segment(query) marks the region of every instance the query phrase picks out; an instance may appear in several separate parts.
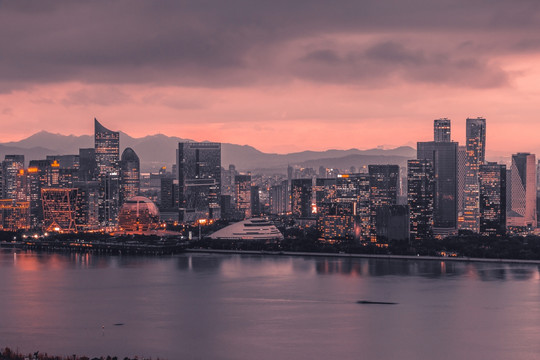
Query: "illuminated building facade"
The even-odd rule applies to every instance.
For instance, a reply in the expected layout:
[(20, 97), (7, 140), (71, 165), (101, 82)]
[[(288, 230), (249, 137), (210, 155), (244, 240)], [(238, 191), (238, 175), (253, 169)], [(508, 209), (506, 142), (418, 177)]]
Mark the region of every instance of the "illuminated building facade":
[(354, 205), (353, 209), (353, 213), (355, 217), (355, 229), (355, 239), (365, 241), (370, 240), (371, 232), (371, 193), (370, 176), (367, 174), (345, 174), (337, 176), (336, 191), (336, 202), (343, 204), (346, 203), (350, 203)]
[(97, 168), (98, 178), (100, 182), (99, 207), (99, 220), (102, 227), (107, 228), (113, 228), (117, 225), (120, 202), (119, 142), (119, 132), (112, 131), (106, 128), (95, 119), (95, 156)]
[(512, 155), (512, 162), (510, 174), (511, 178), (510, 183), (510, 202), (510, 208), (507, 215), (507, 226), (520, 227), (535, 228), (537, 224), (536, 211), (536, 158), (534, 154), (526, 153), (519, 153)]
[(119, 173), (115, 172), (107, 173), (100, 175), (99, 207), (99, 221), (102, 227), (107, 228), (115, 228), (118, 222), (118, 213), (120, 206), (120, 178)]
[(434, 178), (433, 163), (429, 160), (409, 160), (407, 164), (407, 194), (410, 217), (410, 240), (418, 240), (429, 239), (433, 237), (433, 211), (434, 189), (435, 180)]
[(337, 241), (357, 241), (361, 240), (361, 231), (359, 221), (359, 216), (355, 216), (356, 208), (356, 202), (335, 202), (330, 205), (326, 214), (318, 216), (317, 221), (317, 228), (321, 239), (323, 240), (332, 242)]
[(506, 165), (500, 165), (496, 163), (488, 163), (479, 166), (479, 187), (480, 209), (480, 233), (483, 235), (495, 235), (504, 236), (506, 232)]
[(221, 216), (220, 206), (221, 186), (221, 143), (200, 142), (181, 142), (178, 149), (177, 170), (178, 168), (179, 218), (179, 222), (194, 222), (200, 219), (219, 219)]
[(106, 128), (94, 118), (95, 124), (95, 156), (99, 174), (117, 172), (118, 168), (119, 154), (119, 132), (112, 131)]
[(43, 231), (68, 232), (73, 232), (77, 230), (76, 222), (77, 210), (77, 189), (48, 188), (41, 190), (42, 197), (43, 213), (44, 218), (43, 227)]
[(9, 199), (0, 199), (0, 230), (5, 231), (11, 231), (26, 230), (30, 228), (30, 210), (28, 202), (22, 202)]
[(457, 230), (457, 159), (458, 142), (417, 142), (417, 159), (422, 160), (428, 160), (432, 162), (433, 166), (435, 182), (434, 199), (434, 234), (444, 236), (453, 233)]
[(337, 196), (336, 192), (337, 178), (325, 178), (317, 178), (315, 184), (314, 190), (315, 196), (315, 200), (318, 218), (323, 217), (330, 213), (330, 209), (331, 205), (335, 202)]
[(312, 192), (313, 188), (312, 183), (312, 179), (292, 179), (291, 182), (291, 205), (292, 215), (297, 218), (308, 218), (312, 216)]
[(24, 169), (25, 162), (24, 155), (5, 155), (5, 159), (2, 163), (2, 168), (3, 192), (2, 197), (5, 199), (16, 199), (17, 194), (16, 193), (17, 189), (16, 188), (17, 177), (19, 170)]
[(398, 165), (368, 165), (370, 188), (370, 206), (371, 238), (372, 241), (376, 241), (377, 236), (376, 221), (377, 209), (384, 206), (396, 205), (400, 178), (399, 173), (400, 173)]
[(251, 175), (236, 175), (234, 179), (236, 209), (240, 215), (241, 219), (247, 219), (252, 217), (252, 212), (251, 189), (251, 182), (252, 180)]
[(465, 188), (465, 179), (467, 171), (466, 162), (467, 164), (467, 155), (466, 146), (458, 146), (457, 174), (457, 201), (458, 223), (458, 228), (461, 228), (464, 220), (463, 215), (464, 208)]
[(120, 177), (121, 181), (120, 198), (121, 205), (126, 200), (139, 195), (140, 189), (140, 162), (139, 158), (133, 149), (129, 147), (122, 152), (120, 164)]
[(440, 118), (442, 119), (438, 119), (434, 120), (434, 141), (437, 142), (450, 142), (451, 140), (451, 120), (446, 118)]
[(486, 130), (486, 119), (482, 118), (467, 118), (466, 123), (466, 169), (464, 189), (464, 197), (463, 222), (461, 225), (461, 229), (469, 230), (475, 232), (479, 232), (479, 191), (478, 176), (479, 166), (485, 162)]
[(30, 224), (32, 228), (37, 228), (40, 224), (42, 220), (41, 187), (42, 188), (40, 172), (38, 168), (34, 167), (30, 167), (27, 169), (20, 169), (18, 174), (16, 184), (17, 182), (16, 200), (22, 202), (28, 202), (29, 208)]
[(287, 213), (287, 205), (290, 203), (288, 187), (288, 180), (284, 180), (281, 184), (272, 186), (269, 193), (270, 201), (270, 213), (280, 215)]
[(76, 219), (77, 229), (86, 231), (91, 230), (96, 230), (100, 228), (99, 215), (99, 204), (100, 182), (96, 180), (97, 181), (79, 181), (74, 183), (74, 187), (77, 188), (77, 208)]
[(251, 199), (250, 197), (251, 203), (251, 212), (252, 217), (259, 217), (261, 214), (261, 194), (259, 186), (251, 186)]

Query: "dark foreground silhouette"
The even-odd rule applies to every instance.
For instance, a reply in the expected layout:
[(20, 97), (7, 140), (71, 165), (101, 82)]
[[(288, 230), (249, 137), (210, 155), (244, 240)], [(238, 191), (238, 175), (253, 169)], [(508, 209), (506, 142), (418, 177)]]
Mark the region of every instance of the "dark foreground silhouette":
[[(7, 347), (0, 350), (0, 360), (26, 360), (24, 359), (33, 360), (152, 360), (152, 358), (142, 358), (137, 357), (131, 358), (126, 357), (122, 358), (107, 356), (95, 357), (91, 358), (86, 356), (70, 355), (72, 356), (57, 356), (49, 355), (46, 353), (34, 352), (36, 353), (22, 354)], [(156, 358), (156, 360), (160, 360), (160, 358)]]

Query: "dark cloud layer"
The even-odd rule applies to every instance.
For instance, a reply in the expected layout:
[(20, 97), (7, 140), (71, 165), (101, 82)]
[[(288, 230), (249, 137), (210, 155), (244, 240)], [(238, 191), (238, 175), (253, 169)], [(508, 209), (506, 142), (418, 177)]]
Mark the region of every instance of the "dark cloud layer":
[(537, 1), (466, 0), (438, 1), (422, 0), (400, 1), (317, 0), (273, 1), (241, 0), (153, 1), (0, 1), (0, 92), (33, 84), (78, 81), (93, 83), (135, 83), (189, 86), (239, 86), (259, 83), (303, 79), (311, 81), (360, 85), (393, 80), (470, 87), (494, 87), (507, 85), (511, 76), (498, 65), (497, 58), (503, 55), (540, 51), (540, 5)]

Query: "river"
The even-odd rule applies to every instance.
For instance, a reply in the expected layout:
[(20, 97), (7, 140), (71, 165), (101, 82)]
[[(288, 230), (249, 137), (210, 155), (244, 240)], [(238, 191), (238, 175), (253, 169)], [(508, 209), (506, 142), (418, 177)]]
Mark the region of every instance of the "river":
[[(162, 257), (112, 256), (85, 254), (56, 254), (1, 250), (0, 255), (0, 347), (7, 346), (25, 352), (42, 351), (50, 354), (100, 356), (105, 355), (150, 357), (173, 360), (184, 359), (481, 359), (537, 358), (540, 353), (540, 275), (538, 265), (377, 259), (201, 254), (185, 254)], [(395, 305), (357, 304), (357, 300), (395, 302)]]

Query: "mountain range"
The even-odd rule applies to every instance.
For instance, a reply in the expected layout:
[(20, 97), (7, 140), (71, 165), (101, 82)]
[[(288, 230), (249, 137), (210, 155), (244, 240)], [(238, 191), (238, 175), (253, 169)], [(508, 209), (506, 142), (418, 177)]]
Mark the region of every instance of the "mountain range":
[[(317, 170), (319, 166), (347, 169), (353, 165), (357, 168), (371, 164), (396, 164), (404, 166), (407, 159), (415, 158), (416, 152), (414, 148), (406, 146), (386, 150), (380, 149), (359, 150), (359, 149), (315, 151), (306, 151), (286, 154), (266, 153), (259, 151), (254, 146), (222, 143), (222, 166), (226, 167), (230, 164), (234, 164), (238, 170), (266, 173), (284, 173), (288, 165), (311, 167)], [(2, 159), (7, 154), (24, 154), (27, 162), (33, 159), (42, 159), (49, 155), (79, 154), (79, 148), (89, 148), (94, 146), (94, 138), (90, 135), (77, 136), (56, 134), (45, 131), (41, 131), (22, 140), (14, 142), (0, 143), (0, 155)], [(121, 152), (127, 147), (133, 148), (140, 158), (142, 172), (156, 171), (162, 166), (170, 166), (176, 162), (176, 151), (179, 142), (192, 140), (168, 136), (161, 134), (151, 135), (140, 138), (134, 138), (120, 131), (120, 140)]]

